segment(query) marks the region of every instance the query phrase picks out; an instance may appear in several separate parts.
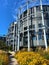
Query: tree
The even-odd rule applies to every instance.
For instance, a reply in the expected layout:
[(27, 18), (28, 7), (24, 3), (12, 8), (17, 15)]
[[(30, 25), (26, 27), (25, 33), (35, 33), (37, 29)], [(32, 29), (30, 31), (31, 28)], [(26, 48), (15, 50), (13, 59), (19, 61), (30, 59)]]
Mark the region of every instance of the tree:
[(0, 40), (0, 49), (1, 49), (5, 50), (7, 46), (6, 47), (6, 43), (2, 40)]

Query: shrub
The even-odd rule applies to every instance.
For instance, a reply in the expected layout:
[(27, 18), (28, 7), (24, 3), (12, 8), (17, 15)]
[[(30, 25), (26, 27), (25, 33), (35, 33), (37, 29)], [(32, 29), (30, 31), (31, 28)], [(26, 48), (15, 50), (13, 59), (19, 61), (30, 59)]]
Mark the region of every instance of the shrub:
[(49, 61), (46, 59), (43, 58), (45, 57), (42, 57), (39, 53), (35, 52), (24, 52), (26, 51), (23, 52), (19, 51), (16, 55), (15, 53), (15, 58), (18, 59), (18, 63), (21, 65), (49, 65)]
[(18, 52), (15, 54), (15, 58), (17, 59), (19, 64), (22, 65), (49, 65), (49, 49), (48, 47), (47, 51), (40, 47), (36, 48), (35, 52), (32, 52), (34, 51), (27, 52), (24, 48), (22, 52), (22, 50)]
[(9, 61), (9, 58), (7, 53), (3, 51), (0, 51), (0, 65), (8, 65)]

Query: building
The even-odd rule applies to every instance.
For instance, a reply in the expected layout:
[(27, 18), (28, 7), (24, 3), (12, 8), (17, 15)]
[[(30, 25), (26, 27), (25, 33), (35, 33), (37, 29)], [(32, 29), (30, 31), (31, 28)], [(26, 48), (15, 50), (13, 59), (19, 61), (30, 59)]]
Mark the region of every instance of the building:
[(16, 41), (17, 35), (16, 36), (17, 32), (16, 29), (17, 31), (17, 22), (12, 22), (9, 27), (7, 36), (6, 37), (6, 41), (7, 45), (12, 47), (12, 50), (16, 50), (16, 49), (17, 39)]
[[(17, 39), (16, 39), (18, 43), (17, 43), (17, 50), (19, 50), (20, 49), (20, 47), (25, 47), (25, 48), (28, 47), (28, 51), (30, 51), (30, 47), (34, 48), (33, 47), (42, 46), (42, 47), (45, 47), (47, 51), (47, 46), (49, 46), (49, 0), (35, 0), (35, 1), (30, 0), (26, 2), (25, 5), (20, 7), (20, 9), (19, 9), (19, 13), (18, 12), (17, 29), (19, 29), (17, 30)], [(24, 7), (26, 7), (26, 10), (22, 13), (23, 8), (24, 9)], [(32, 3), (32, 6), (30, 8), (29, 5)], [(33, 3), (32, 2), (33, 2)], [(14, 44), (14, 43), (13, 44)]]

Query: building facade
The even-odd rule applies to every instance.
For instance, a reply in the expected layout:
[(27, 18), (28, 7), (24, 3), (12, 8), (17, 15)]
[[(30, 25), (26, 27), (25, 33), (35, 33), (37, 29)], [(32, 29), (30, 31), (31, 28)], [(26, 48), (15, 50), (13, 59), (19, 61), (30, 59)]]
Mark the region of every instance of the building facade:
[[(17, 29), (18, 29), (16, 34), (17, 36), (16, 41), (17, 39), (17, 50), (21, 49), (20, 48), (20, 47), (24, 47), (22, 48), (26, 47), (24, 48), (28, 47), (28, 51), (29, 51), (31, 46), (33, 48), (34, 47), (41, 46), (46, 48), (46, 50), (48, 45), (49, 47), (49, 1), (47, 0), (35, 0), (37, 1), (33, 2), (32, 7), (29, 8), (29, 3), (32, 1), (28, 1), (26, 4), (26, 9), (22, 14), (22, 11), (24, 7), (20, 7), (19, 13), (18, 16), (17, 25)], [(14, 37), (15, 37), (15, 36), (14, 35)], [(14, 43), (13, 42), (13, 44), (14, 44)]]
[(28, 45), (28, 29), (29, 27), (29, 39), (30, 37), (29, 42), (31, 47), (36, 46), (45, 46), (45, 44), (44, 40), (45, 42), (44, 37), (44, 28), (45, 30), (46, 37), (47, 43), (48, 46), (49, 44), (49, 6), (45, 5), (43, 5), (43, 12), (44, 22), (44, 26), (42, 20), (42, 16), (40, 8), (40, 6), (37, 6), (29, 9), (29, 11), (28, 15), (29, 13), (28, 18), (28, 27), (27, 25), (27, 11), (24, 12), (21, 16), (23, 15), (23, 18), (20, 19), (20, 44), (23, 43), (22, 45), (23, 47), (27, 47)]
[(16, 42), (17, 42), (16, 38), (17, 40), (17, 22), (12, 22), (14, 23), (11, 23), (9, 27), (7, 36), (6, 37), (6, 41), (7, 45), (12, 47), (13, 48), (11, 49), (16, 51), (17, 46), (16, 48), (17, 44)]

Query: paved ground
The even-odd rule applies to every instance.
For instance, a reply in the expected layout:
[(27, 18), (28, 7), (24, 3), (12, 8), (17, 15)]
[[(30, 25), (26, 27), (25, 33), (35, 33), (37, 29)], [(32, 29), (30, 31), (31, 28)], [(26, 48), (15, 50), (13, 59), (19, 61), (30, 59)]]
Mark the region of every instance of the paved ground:
[(18, 65), (17, 61), (14, 57), (15, 52), (14, 54), (14, 52), (10, 52), (11, 55), (9, 56), (10, 60), (10, 61), (9, 65)]

